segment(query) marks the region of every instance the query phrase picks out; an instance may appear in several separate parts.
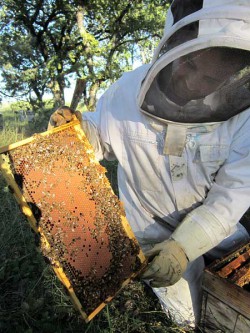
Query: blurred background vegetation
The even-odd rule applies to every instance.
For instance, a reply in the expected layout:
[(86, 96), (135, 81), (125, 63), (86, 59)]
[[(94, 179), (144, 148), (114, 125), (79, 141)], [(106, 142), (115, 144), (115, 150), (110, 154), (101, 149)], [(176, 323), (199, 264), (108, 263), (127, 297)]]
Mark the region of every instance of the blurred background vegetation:
[(93, 110), (99, 93), (117, 79), (125, 71), (131, 70), (136, 64), (150, 62), (154, 49), (162, 34), (167, 10), (171, 1), (153, 0), (134, 1), (128, 0), (123, 1), (91, 0), (6, 0), (0, 2), (0, 69), (0, 94), (1, 98), (13, 97), (17, 100), (28, 101), (34, 111), (42, 110), (46, 107), (44, 98), (48, 93), (52, 98), (53, 107), (57, 107), (65, 104), (65, 89), (70, 86), (77, 86), (77, 91), (71, 103), (74, 109), (80, 102), (89, 110)]

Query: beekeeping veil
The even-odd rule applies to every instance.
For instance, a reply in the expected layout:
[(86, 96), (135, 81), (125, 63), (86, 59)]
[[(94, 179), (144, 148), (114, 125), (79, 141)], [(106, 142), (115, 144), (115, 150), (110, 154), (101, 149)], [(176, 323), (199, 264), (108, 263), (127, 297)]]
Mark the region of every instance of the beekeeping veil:
[[(224, 121), (241, 112), (250, 106), (250, 0), (174, 0), (168, 12), (164, 35), (154, 55), (151, 66), (142, 84), (138, 99), (141, 111), (164, 122), (173, 122), (189, 124), (209, 122), (213, 123)], [(193, 89), (192, 80), (199, 80)], [(183, 72), (187, 73), (187, 76), (178, 75)], [(188, 83), (184, 77), (189, 77)]]

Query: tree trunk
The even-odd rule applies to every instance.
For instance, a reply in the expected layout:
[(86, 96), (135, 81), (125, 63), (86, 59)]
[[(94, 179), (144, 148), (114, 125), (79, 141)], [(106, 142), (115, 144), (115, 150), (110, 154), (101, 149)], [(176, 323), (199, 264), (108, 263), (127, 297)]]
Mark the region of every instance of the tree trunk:
[(63, 106), (65, 104), (64, 91), (65, 90), (61, 89), (61, 86), (58, 81), (54, 81), (51, 86), (51, 90), (53, 94), (54, 98), (54, 105), (57, 107)]
[(76, 82), (76, 83), (73, 96), (71, 102), (70, 107), (74, 110), (76, 110), (77, 107), (81, 98), (86, 87), (86, 81), (78, 78)]
[(95, 83), (91, 85), (89, 92), (88, 105), (88, 109), (89, 111), (93, 111), (96, 105), (96, 95), (100, 85), (98, 84), (100, 83)]

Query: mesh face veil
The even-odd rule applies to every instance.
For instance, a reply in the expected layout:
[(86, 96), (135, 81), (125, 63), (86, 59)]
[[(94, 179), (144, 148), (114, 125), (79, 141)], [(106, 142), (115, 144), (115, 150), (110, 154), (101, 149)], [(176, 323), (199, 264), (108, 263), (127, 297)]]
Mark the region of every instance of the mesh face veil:
[(143, 110), (160, 118), (167, 120), (186, 123), (215, 122), (224, 121), (239, 113), (250, 106), (250, 57), (248, 51), (222, 47), (214, 47), (192, 52), (185, 56), (178, 58), (163, 68), (154, 79), (146, 95), (142, 105)]
[(216, 1), (204, 0), (173, 0), (168, 13), (164, 35), (160, 42), (148, 71), (142, 83), (138, 98), (138, 103), (141, 111), (166, 122), (170, 121), (184, 123), (220, 122), (227, 120), (248, 108), (250, 103), (250, 6), (248, 1), (236, 0), (220, 0)]

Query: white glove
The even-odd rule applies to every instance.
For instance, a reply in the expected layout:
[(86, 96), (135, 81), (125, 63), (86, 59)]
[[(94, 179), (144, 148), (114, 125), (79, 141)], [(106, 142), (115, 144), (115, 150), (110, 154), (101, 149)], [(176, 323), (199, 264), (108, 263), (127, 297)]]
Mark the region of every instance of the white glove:
[(182, 276), (186, 269), (188, 261), (187, 257), (185, 253), (181, 247), (176, 241), (170, 239), (155, 245), (155, 246), (150, 250), (144, 254), (148, 257), (155, 257), (149, 264), (146, 270), (141, 277), (144, 279), (149, 279), (151, 287), (164, 287), (172, 285), (176, 283)]
[(168, 286), (177, 282), (182, 276), (186, 269), (188, 262), (194, 260), (207, 252), (216, 246), (226, 237), (232, 232), (231, 228), (222, 224), (213, 214), (211, 214), (205, 206), (200, 206), (187, 215), (171, 236), (171, 239), (165, 241), (154, 246), (153, 249), (144, 254), (149, 257), (156, 256), (148, 266), (147, 270), (143, 273), (142, 278), (147, 279), (151, 279), (150, 284), (154, 287)]

